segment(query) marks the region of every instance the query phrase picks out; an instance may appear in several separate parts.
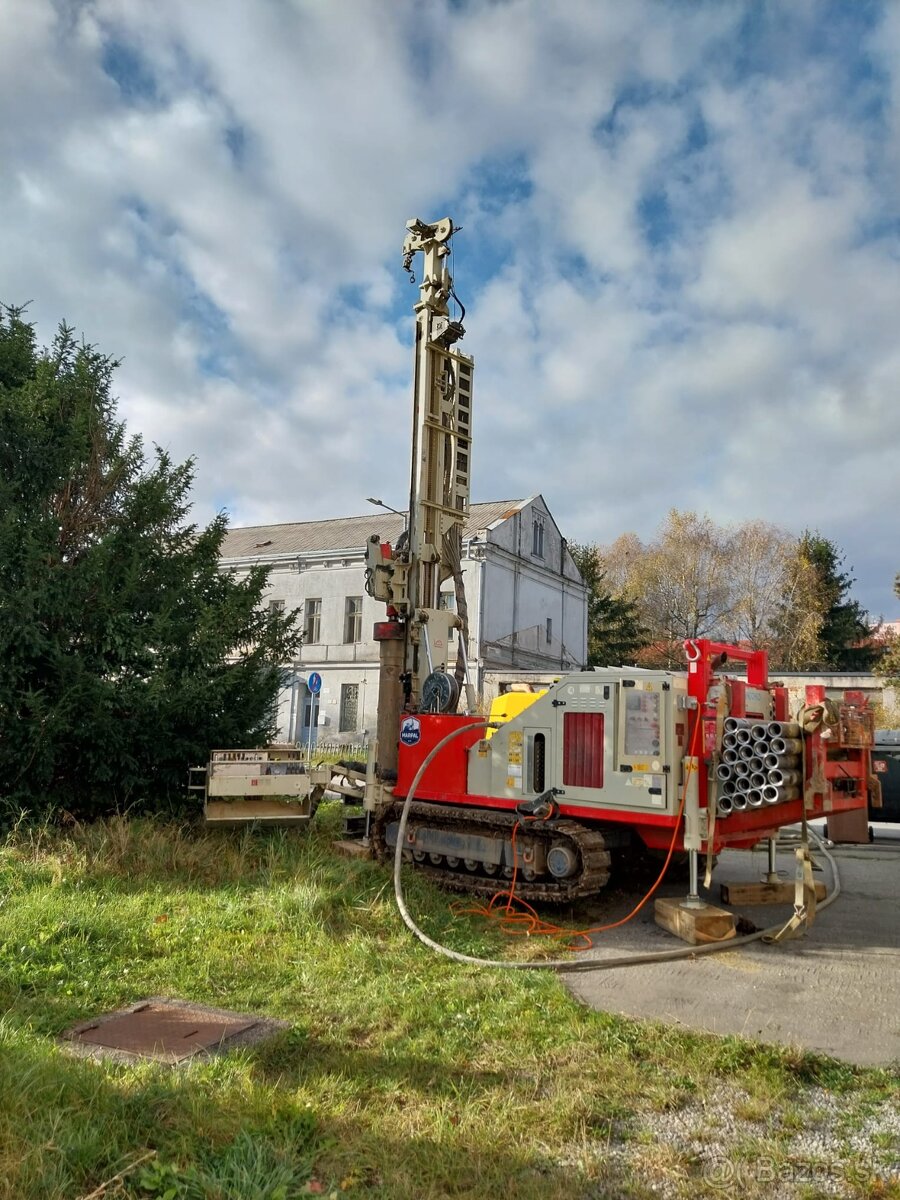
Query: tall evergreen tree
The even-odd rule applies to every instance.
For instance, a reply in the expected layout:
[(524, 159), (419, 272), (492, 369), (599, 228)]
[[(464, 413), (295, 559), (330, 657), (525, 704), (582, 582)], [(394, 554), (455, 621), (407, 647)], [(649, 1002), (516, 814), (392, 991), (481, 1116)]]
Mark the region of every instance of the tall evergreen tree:
[[(818, 660), (806, 663), (807, 669), (842, 670), (870, 670), (883, 650), (874, 642), (867, 614), (858, 601), (852, 597), (851, 590), (855, 579), (851, 572), (844, 569), (845, 557), (834, 542), (818, 533), (805, 530), (798, 542), (798, 558), (811, 568), (813, 587), (811, 602), (817, 610), (820, 620), (818, 632)], [(786, 613), (787, 620), (797, 621), (801, 613)]]
[(647, 634), (638, 617), (636, 605), (626, 597), (614, 594), (607, 585), (601, 550), (597, 545), (571, 543), (569, 549), (588, 589), (588, 666), (622, 665), (633, 662), (636, 653), (647, 644)]
[[(896, 687), (900, 682), (900, 638), (894, 637), (887, 644), (883, 659), (878, 663), (878, 668), (892, 685)], [(895, 596), (900, 600), (900, 572), (895, 577), (893, 588)]]
[(205, 761), (210, 747), (255, 744), (271, 734), (281, 665), (300, 644), (296, 615), (269, 612), (261, 605), (268, 573), (256, 568), (239, 580), (219, 571), (219, 555), (228, 522), (222, 513), (202, 530), (188, 521), (194, 460), (178, 465), (158, 447), (148, 463), (140, 437), (128, 437), (110, 389), (116, 363), (90, 346), (79, 344), (63, 324), (51, 348), (42, 352), (20, 310), (0, 309), (0, 820), (24, 807), (39, 813), (62, 807), (83, 817), (131, 804), (181, 795), (188, 765)]

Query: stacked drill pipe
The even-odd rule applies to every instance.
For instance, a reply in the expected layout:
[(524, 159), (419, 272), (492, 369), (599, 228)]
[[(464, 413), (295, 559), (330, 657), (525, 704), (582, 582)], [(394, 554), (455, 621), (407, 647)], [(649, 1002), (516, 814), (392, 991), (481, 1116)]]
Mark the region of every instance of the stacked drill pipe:
[(802, 742), (800, 725), (794, 722), (765, 721), (749, 718), (730, 717), (725, 719), (721, 758), (716, 770), (718, 786), (717, 812), (719, 817), (727, 817), (732, 813), (786, 802), (799, 798), (802, 779)]

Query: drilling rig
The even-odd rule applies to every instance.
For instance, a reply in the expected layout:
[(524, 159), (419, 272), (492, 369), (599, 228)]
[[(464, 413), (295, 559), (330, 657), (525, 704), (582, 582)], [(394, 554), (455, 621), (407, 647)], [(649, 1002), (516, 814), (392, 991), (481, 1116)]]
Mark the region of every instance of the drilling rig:
[[(697, 900), (700, 856), (705, 854), (707, 881), (715, 855), (725, 847), (747, 848), (768, 839), (771, 877), (778, 829), (824, 815), (859, 812), (879, 791), (872, 772), (873, 718), (861, 693), (846, 692), (840, 702), (826, 698), (823, 687), (808, 687), (800, 711), (791, 714), (787, 689), (769, 678), (766, 652), (699, 639), (686, 642), (684, 672), (609, 666), (568, 674), (542, 692), (493, 703), (489, 721), (478, 718), (469, 664), (460, 541), (470, 502), (474, 361), (460, 350), (465, 310), (456, 297), (450, 270), (451, 218), (431, 223), (409, 220), (403, 250), (406, 271), (422, 256), (415, 320), (412, 449), (407, 526), (394, 546), (373, 535), (366, 546), (366, 588), (385, 607), (385, 619), (374, 626), (380, 661), (377, 731), (366, 762), (311, 768), (296, 748), (215, 752), (197, 790), (205, 790), (207, 819), (232, 823), (250, 820), (308, 823), (326, 789), (364, 805), (363, 842), (383, 860), (395, 852), (403, 823), (402, 857), (450, 889), (492, 896), (510, 878), (522, 900), (564, 902), (596, 893), (606, 885), (614, 859), (626, 878), (639, 858), (679, 855), (689, 863), (689, 902)], [(457, 611), (440, 607), (441, 586), (453, 578)], [(452, 671), (448, 655), (454, 631), (457, 649)]]
[[(450, 301), (456, 299), (448, 263), (455, 224), (447, 217), (432, 224), (410, 220), (403, 249), (406, 270), (421, 253), (422, 269), (415, 315), (412, 453), (408, 527), (395, 546), (370, 538), (367, 555), (369, 593), (386, 604), (386, 619), (374, 629), (380, 649), (379, 725), (365, 780), (366, 829), (379, 858), (395, 852), (405, 800), (409, 800), (402, 855), (448, 888), (489, 895), (516, 873), (517, 895), (526, 900), (567, 902), (603, 889), (615, 855), (627, 870), (635, 855), (680, 851), (690, 866), (690, 897), (697, 897), (700, 853), (705, 853), (708, 873), (719, 850), (770, 841), (770, 872), (774, 872), (774, 839), (780, 827), (821, 815), (865, 808), (871, 783), (872, 717), (861, 694), (846, 693), (841, 704), (825, 699), (824, 688), (809, 688), (801, 712), (791, 715), (787, 689), (769, 680), (766, 652), (699, 639), (685, 643), (685, 672), (598, 667), (565, 676), (507, 719), (503, 699), (492, 707), (490, 730), (474, 721), (475, 697), (466, 657), (466, 629), (459, 628), (459, 662), (451, 675), (446, 651), (465, 606), (454, 613), (439, 608), (440, 584), (452, 577), (461, 596), (460, 538), (470, 499), (473, 360), (456, 349), (465, 328), (450, 315)], [(729, 663), (743, 663), (745, 675), (726, 674)]]

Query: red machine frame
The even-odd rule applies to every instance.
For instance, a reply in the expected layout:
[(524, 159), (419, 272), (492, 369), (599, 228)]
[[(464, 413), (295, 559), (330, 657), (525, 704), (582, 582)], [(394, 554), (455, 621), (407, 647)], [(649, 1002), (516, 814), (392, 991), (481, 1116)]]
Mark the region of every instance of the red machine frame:
[[(709, 820), (714, 853), (725, 847), (745, 848), (776, 834), (780, 827), (809, 819), (866, 807), (871, 752), (870, 745), (846, 745), (839, 732), (821, 724), (815, 731), (804, 735), (803, 787), (799, 798), (763, 808), (736, 811), (725, 819)], [(728, 716), (766, 718), (768, 714), (748, 710), (748, 691), (765, 690), (773, 696), (774, 720), (788, 721), (788, 689), (769, 685), (767, 654), (703, 639), (686, 642), (688, 693), (696, 703), (694, 719), (702, 722), (702, 736), (697, 747), (700, 809), (705, 811), (710, 794), (709, 771), (718, 743), (720, 714), (717, 699), (709, 699), (713, 685), (726, 685)], [(417, 790), (416, 799), (475, 808), (514, 810), (521, 800), (468, 793), (468, 750), (485, 735), (483, 729), (475, 728), (453, 740), (436, 759)], [(568, 804), (559, 800), (560, 814), (589, 823), (629, 824), (650, 848), (667, 849), (681, 816), (605, 808), (601, 805)], [(404, 799), (424, 758), (450, 731), (474, 720), (472, 716), (415, 714), (420, 724), (420, 739), (413, 747), (401, 743), (395, 797)], [(746, 680), (715, 673), (728, 659), (747, 663)], [(812, 684), (805, 689), (807, 706), (825, 702), (825, 687)], [(859, 692), (846, 692), (844, 705), (866, 712), (866, 700)], [(683, 750), (688, 755), (696, 727), (692, 719)], [(675, 846), (682, 848), (683, 826)]]

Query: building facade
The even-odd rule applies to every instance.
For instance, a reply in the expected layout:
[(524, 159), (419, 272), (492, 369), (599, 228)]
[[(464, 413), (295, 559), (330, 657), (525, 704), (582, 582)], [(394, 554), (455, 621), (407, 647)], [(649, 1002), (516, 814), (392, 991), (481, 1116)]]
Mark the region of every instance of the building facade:
[[(279, 702), (279, 738), (291, 741), (357, 741), (375, 728), (378, 699), (379, 649), (372, 635), (375, 622), (384, 619), (384, 605), (368, 597), (365, 586), (365, 546), (371, 534), (394, 544), (405, 526), (404, 516), (375, 512), (370, 516), (233, 529), (227, 534), (222, 553), (221, 568), (240, 574), (260, 562), (270, 568), (268, 604), (283, 610), (300, 610), (305, 641), (295, 662), (285, 665), (285, 684)], [(582, 667), (587, 655), (587, 592), (569, 549), (541, 495), (526, 499), (472, 505), (463, 533), (463, 574), (469, 613), (468, 656), (475, 686), (480, 693), (487, 671), (506, 669), (557, 673)], [(306, 682), (313, 671), (322, 676), (319, 698), (311, 694)], [(454, 608), (453, 581), (446, 581), (441, 602)], [(448, 648), (454, 670), (456, 643)]]

